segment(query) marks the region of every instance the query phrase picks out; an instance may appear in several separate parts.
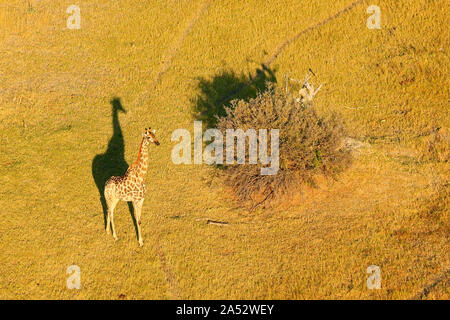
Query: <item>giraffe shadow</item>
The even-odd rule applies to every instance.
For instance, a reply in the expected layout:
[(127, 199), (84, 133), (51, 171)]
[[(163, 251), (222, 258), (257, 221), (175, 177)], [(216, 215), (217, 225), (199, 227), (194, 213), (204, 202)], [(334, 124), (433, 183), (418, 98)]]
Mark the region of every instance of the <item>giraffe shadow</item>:
[[(104, 224), (106, 229), (107, 215), (107, 207), (106, 200), (104, 196), (104, 190), (106, 181), (112, 176), (121, 176), (125, 174), (129, 166), (125, 159), (125, 149), (123, 135), (119, 119), (119, 113), (126, 113), (126, 111), (122, 105), (120, 98), (114, 98), (110, 101), (112, 109), (112, 121), (113, 133), (111, 138), (110, 138), (106, 152), (95, 156), (92, 162), (92, 175), (98, 189), (103, 212)], [(138, 229), (134, 214), (134, 209), (132, 203), (128, 202), (128, 206), (137, 235)]]

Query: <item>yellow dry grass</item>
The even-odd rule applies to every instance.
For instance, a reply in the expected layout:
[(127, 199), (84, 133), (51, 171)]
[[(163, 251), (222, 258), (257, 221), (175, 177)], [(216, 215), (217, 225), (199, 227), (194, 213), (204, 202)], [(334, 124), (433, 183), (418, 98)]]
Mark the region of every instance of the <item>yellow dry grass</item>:
[[(350, 9), (332, 19), (326, 20), (352, 4), (354, 0), (177, 1), (173, 0), (81, 1), (81, 30), (66, 29), (66, 8), (75, 1), (0, 1), (0, 299), (200, 299), (449, 299), (449, 167), (448, 156), (449, 100), (449, 66), (448, 2), (423, 0), (357, 1)], [(179, 127), (193, 131), (192, 103), (199, 94), (198, 79), (211, 81), (226, 69), (245, 79), (255, 76), (262, 63), (272, 70), (281, 86), (287, 73), (299, 79), (312, 67), (323, 86), (315, 101), (320, 112), (336, 111), (345, 119), (349, 135), (366, 143), (351, 168), (334, 181), (323, 181), (316, 189), (305, 190), (300, 202), (283, 209), (248, 212), (236, 208), (221, 184), (210, 180), (212, 169), (205, 165), (176, 166), (171, 161), (171, 132)], [(132, 164), (137, 154), (141, 132), (146, 125), (156, 129), (162, 146), (151, 148), (147, 182), (148, 193), (143, 212), (144, 247), (139, 249), (131, 216), (124, 202), (118, 206), (115, 221), (120, 241), (116, 242), (104, 232), (102, 208), (90, 168), (94, 157), (105, 152), (112, 133), (110, 100), (118, 96), (127, 112), (118, 116), (124, 137), (125, 160)], [(368, 4), (380, 5), (382, 16), (382, 30), (369, 30), (366, 26)], [(381, 267), (382, 289), (368, 290), (366, 268), (373, 264)], [(81, 290), (66, 289), (67, 267), (74, 264), (81, 268)], [(230, 222), (226, 228), (204, 223), (206, 218)]]

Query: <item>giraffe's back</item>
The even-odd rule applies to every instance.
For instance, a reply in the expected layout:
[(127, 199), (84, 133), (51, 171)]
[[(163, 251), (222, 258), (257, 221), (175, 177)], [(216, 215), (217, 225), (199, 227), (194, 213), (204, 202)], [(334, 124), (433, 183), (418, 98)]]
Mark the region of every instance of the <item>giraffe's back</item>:
[(105, 198), (110, 199), (115, 198), (124, 201), (133, 201), (142, 199), (145, 197), (145, 193), (146, 187), (144, 183), (138, 183), (129, 179), (128, 174), (122, 177), (118, 177), (114, 176), (109, 179), (108, 180), (105, 185)]

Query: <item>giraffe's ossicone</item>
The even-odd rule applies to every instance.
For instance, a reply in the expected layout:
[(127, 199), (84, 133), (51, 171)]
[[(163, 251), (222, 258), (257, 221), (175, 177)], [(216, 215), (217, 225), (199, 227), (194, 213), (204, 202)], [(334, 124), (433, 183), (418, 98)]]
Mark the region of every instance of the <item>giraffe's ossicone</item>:
[(133, 204), (135, 217), (136, 218), (138, 234), (139, 244), (141, 247), (143, 244), (141, 229), (141, 218), (142, 208), (145, 197), (146, 187), (144, 181), (147, 172), (148, 162), (148, 146), (152, 143), (159, 145), (159, 143), (155, 137), (155, 130), (151, 130), (150, 128), (146, 128), (144, 132), (136, 162), (132, 165), (131, 165), (123, 176), (113, 176), (108, 179), (105, 185), (104, 194), (107, 206), (107, 221), (106, 230), (109, 234), (111, 226), (114, 239), (118, 240), (115, 230), (113, 217), (115, 207), (120, 200), (134, 203)]

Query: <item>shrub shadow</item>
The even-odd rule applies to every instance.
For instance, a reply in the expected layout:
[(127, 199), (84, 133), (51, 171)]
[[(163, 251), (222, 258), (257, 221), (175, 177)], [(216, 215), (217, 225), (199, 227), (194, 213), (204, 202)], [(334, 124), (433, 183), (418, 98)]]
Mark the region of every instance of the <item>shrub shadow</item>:
[[(119, 98), (114, 98), (110, 101), (112, 109), (112, 120), (113, 134), (109, 141), (107, 149), (105, 153), (96, 155), (92, 162), (92, 175), (98, 189), (100, 197), (100, 201), (103, 209), (104, 223), (106, 229), (107, 213), (107, 206), (104, 194), (105, 182), (112, 176), (121, 176), (125, 174), (129, 166), (124, 157), (125, 151), (123, 135), (119, 119), (119, 112), (126, 113), (126, 111), (123, 107)], [(134, 215), (134, 210), (132, 205), (129, 201), (128, 204), (129, 209), (137, 234), (137, 226)]]
[(211, 80), (203, 78), (198, 78), (198, 88), (200, 92), (197, 97), (194, 98), (192, 108), (192, 114), (195, 119), (203, 121), (205, 128), (214, 128), (217, 124), (217, 117), (221, 117), (226, 115), (225, 107), (231, 107), (231, 100), (238, 99), (248, 100), (257, 96), (258, 92), (264, 92), (267, 88), (267, 82), (276, 83), (275, 71), (263, 65), (256, 70), (256, 76), (243, 74), (239, 75), (231, 70), (225, 70), (212, 78)]

